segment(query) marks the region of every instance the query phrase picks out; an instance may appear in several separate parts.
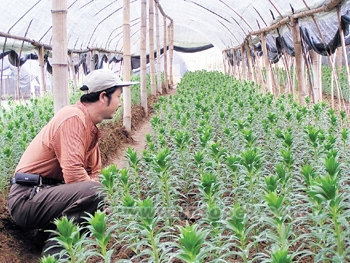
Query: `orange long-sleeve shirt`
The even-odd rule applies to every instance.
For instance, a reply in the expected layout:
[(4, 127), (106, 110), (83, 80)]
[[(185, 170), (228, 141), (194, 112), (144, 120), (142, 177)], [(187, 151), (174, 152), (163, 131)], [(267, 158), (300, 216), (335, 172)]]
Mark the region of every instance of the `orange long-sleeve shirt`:
[(91, 120), (88, 111), (82, 103), (78, 102), (74, 105), (67, 106), (60, 110), (38, 134), (29, 145), (22, 156), (19, 163), (16, 168), (16, 172), (21, 172), (39, 174), (44, 177), (55, 179), (63, 180), (67, 183), (95, 180), (101, 169), (101, 159), (98, 145), (98, 141), (100, 137), (100, 132), (96, 126)]

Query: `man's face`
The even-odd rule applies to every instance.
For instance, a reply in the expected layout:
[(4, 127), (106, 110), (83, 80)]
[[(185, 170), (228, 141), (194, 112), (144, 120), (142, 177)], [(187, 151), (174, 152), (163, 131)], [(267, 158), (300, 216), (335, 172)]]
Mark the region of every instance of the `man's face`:
[(106, 96), (106, 102), (104, 106), (103, 114), (103, 119), (112, 119), (114, 116), (119, 107), (121, 107), (122, 106), (121, 97), (123, 89), (120, 87), (113, 93), (109, 102), (109, 106), (108, 104), (108, 100)]

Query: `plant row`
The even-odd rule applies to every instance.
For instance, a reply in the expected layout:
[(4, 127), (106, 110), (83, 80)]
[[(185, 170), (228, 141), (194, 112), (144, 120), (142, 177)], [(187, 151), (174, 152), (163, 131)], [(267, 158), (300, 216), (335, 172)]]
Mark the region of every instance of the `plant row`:
[(278, 98), (260, 93), (260, 87), (251, 82), (240, 82), (227, 75), (217, 72), (196, 71), (186, 73), (177, 87), (177, 94), (169, 99), (163, 98), (156, 104), (157, 114), (151, 120), (153, 131), (146, 136), (147, 146), (141, 156), (130, 147), (125, 153), (129, 164), (128, 168), (118, 169), (113, 165), (103, 169), (101, 178), (108, 201), (99, 212), (89, 217), (103, 225), (97, 235), (91, 223), (81, 228), (92, 230), (93, 238), (79, 237), (75, 241), (69, 237), (70, 233), (61, 233), (70, 243), (61, 242), (73, 262), (81, 262), (89, 258), (99, 257), (106, 262), (113, 262), (113, 251), (121, 247), (132, 251), (132, 257), (117, 262), (273, 262), (277, 263), (297, 261), (316, 262), (346, 262), (350, 260), (349, 251), (350, 234), (349, 227), (349, 159), (348, 118), (343, 110), (338, 114), (324, 103), (301, 105), (293, 101), (291, 95), (283, 95)]

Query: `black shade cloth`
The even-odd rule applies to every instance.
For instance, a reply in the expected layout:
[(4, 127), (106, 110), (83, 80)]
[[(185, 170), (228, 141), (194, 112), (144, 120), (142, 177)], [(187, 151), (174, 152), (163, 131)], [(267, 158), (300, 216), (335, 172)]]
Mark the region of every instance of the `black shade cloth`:
[[(319, 54), (325, 56), (333, 54), (336, 50), (336, 49), (342, 45), (341, 40), (340, 34), (340, 30), (338, 29), (332, 40), (328, 43), (316, 42), (314, 38), (310, 35), (309, 30), (306, 28), (302, 28), (301, 26), (301, 35), (303, 39), (309, 47), (310, 48)], [(344, 15), (342, 16), (341, 17), (341, 27), (344, 32), (345, 42), (346, 46), (350, 44), (350, 29), (349, 31), (350, 23), (350, 19), (348, 16)]]

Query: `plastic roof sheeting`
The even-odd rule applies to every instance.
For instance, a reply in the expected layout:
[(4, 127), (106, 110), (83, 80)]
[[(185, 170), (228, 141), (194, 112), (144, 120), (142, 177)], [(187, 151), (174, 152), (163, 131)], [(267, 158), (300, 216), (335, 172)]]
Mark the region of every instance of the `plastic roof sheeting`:
[[(196, 47), (211, 44), (221, 50), (237, 47), (243, 42), (248, 33), (270, 25), (284, 17), (291, 15), (293, 7), (295, 13), (322, 6), (326, 1), (312, 0), (196, 0), (158, 0), (166, 15), (172, 19), (174, 24), (174, 45), (181, 47)], [(74, 50), (84, 49), (95, 47), (110, 50), (123, 51), (123, 0), (67, 0), (68, 14), (68, 48)], [(47, 45), (52, 45), (52, 17), (51, 12), (52, 2), (48, 0), (2, 0), (2, 7), (0, 11), (0, 32), (31, 39)], [(140, 34), (141, 0), (130, 0), (131, 51), (133, 56), (139, 54), (140, 48)], [(5, 38), (0, 36), (0, 46), (5, 50), (13, 49), (19, 52), (22, 46), (22, 41), (7, 39), (4, 49)], [(332, 38), (336, 29), (330, 28), (326, 22), (321, 26), (326, 38)], [(161, 45), (163, 45), (163, 17), (160, 13), (160, 29)], [(341, 14), (347, 13), (348, 0), (342, 2)], [(24, 42), (23, 52), (30, 51), (32, 46)], [(333, 10), (333, 27), (337, 20), (336, 14)], [(315, 38), (319, 37), (313, 28), (310, 32)], [(310, 19), (306, 19), (304, 25), (311, 24)], [(288, 30), (285, 26), (283, 34), (288, 34)], [(303, 19), (299, 24), (303, 26)], [(317, 19), (322, 17), (316, 15)]]

